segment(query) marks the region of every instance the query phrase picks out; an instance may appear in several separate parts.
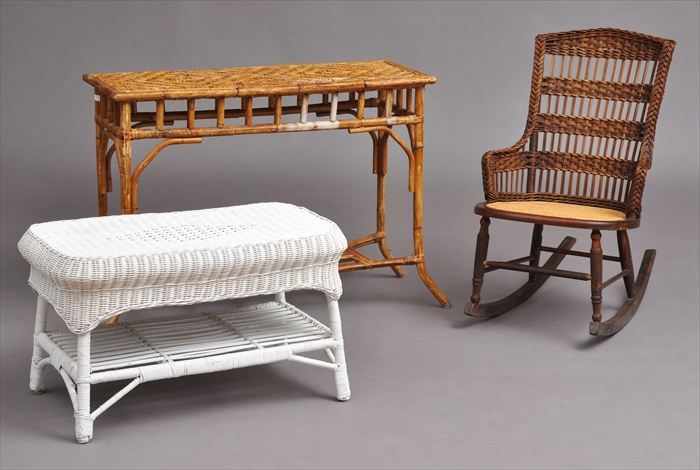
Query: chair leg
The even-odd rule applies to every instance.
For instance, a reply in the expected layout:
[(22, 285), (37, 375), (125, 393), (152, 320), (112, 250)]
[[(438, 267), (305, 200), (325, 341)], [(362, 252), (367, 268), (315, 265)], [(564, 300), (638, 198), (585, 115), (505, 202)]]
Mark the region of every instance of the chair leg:
[(593, 230), (591, 236), (592, 242), (590, 252), (591, 289), (591, 298), (593, 310), (592, 318), (593, 322), (600, 322), (602, 319), (602, 298), (603, 254), (601, 244), (601, 234), (599, 230)]
[(344, 350), (344, 345), (340, 315), (339, 310), (338, 301), (327, 296), (327, 301), (329, 312), (329, 325), (334, 338), (339, 343), (334, 349), (334, 354), (335, 362), (337, 367), (335, 371), (336, 396), (339, 401), (346, 401), (350, 399), (351, 393)]
[(623, 270), (629, 269), (629, 274), (625, 275), (623, 278), (628, 299), (634, 297), (634, 271), (629, 238), (627, 230), (619, 230), (617, 233), (617, 238), (619, 251), (619, 255), (621, 259), (621, 266)]
[[(534, 224), (533, 229), (531, 243), (530, 256), (530, 260), (529, 265), (535, 267), (539, 266), (542, 242), (543, 224)], [(529, 273), (529, 281), (534, 281), (537, 275), (534, 273)]]
[(93, 420), (90, 414), (90, 347), (91, 341), (89, 332), (77, 336), (77, 356), (76, 407), (74, 415), (75, 425), (75, 436), (78, 443), (88, 443), (92, 439), (93, 433)]
[(480, 299), (481, 287), (483, 283), (483, 277), (485, 268), (484, 263), (487, 257), (488, 252), (490, 219), (487, 217), (481, 217), (480, 228), (477, 238), (476, 248), (474, 262), (474, 267), (472, 285), (472, 294), (470, 299), (472, 306), (472, 311), (478, 311), (478, 307), (480, 303)]

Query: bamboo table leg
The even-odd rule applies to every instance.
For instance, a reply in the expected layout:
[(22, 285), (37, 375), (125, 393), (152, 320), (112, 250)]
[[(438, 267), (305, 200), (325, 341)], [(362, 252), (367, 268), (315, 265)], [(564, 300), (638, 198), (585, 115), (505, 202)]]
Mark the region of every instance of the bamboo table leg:
[[(380, 133), (377, 139), (372, 141), (375, 147), (377, 183), (377, 192), (376, 225), (377, 241), (378, 247), (382, 255), (386, 259), (392, 258), (391, 251), (386, 240), (385, 223), (385, 177), (387, 173), (388, 163), (388, 136), (384, 133)], [(391, 268), (397, 277), (403, 277), (403, 272), (399, 266), (393, 265)]]
[[(133, 214), (132, 197), (131, 165), (132, 151), (132, 145), (127, 133), (131, 128), (131, 108), (130, 103), (126, 102), (121, 104), (119, 110), (119, 119), (122, 136), (118, 139), (113, 138), (115, 150), (117, 157), (120, 181), (120, 209), (122, 214)], [(107, 175), (106, 170), (107, 158), (100, 159), (100, 155), (98, 150), (98, 179), (100, 171), (104, 174), (105, 196), (104, 214), (102, 205), (100, 205), (100, 215), (106, 215), (107, 211), (106, 200)], [(112, 326), (118, 323), (119, 315), (108, 319), (104, 324)], [(100, 162), (104, 162), (102, 168), (100, 168)], [(105, 148), (106, 146), (106, 137), (105, 140)]]
[[(391, 267), (399, 278), (404, 274), (400, 269), (400, 265), (416, 265), (418, 276), (442, 306), (449, 306), (448, 298), (439, 288), (427, 271), (424, 256), (423, 233), (423, 88), (418, 88), (415, 94), (415, 110), (409, 105), (408, 112), (413, 112), (419, 119), (417, 123), (407, 124), (411, 145), (406, 144), (390, 125), (367, 126), (348, 130), (351, 134), (361, 132), (368, 132), (373, 141), (373, 171), (377, 176), (377, 229), (375, 233), (349, 242), (349, 247), (341, 258), (340, 271), (362, 270), (383, 267)], [(385, 211), (385, 177), (387, 173), (388, 153), (388, 138), (393, 139), (402, 149), (408, 158), (409, 166), (409, 175), (408, 188), (413, 194), (413, 228), (414, 252), (412, 256), (397, 258), (392, 256), (386, 240)], [(392, 95), (381, 89), (377, 101), (378, 115), (391, 119)], [(358, 252), (359, 248), (376, 243), (384, 259), (372, 259)]]
[(131, 169), (132, 163), (132, 144), (128, 134), (131, 129), (131, 106), (129, 102), (125, 102), (120, 104), (120, 126), (122, 134), (121, 138), (115, 142), (117, 150), (119, 164), (118, 165), (120, 178), (121, 208), (122, 214), (133, 214), (132, 193), (132, 173)]
[(106, 159), (107, 149), (108, 137), (98, 120), (104, 117), (106, 107), (105, 102), (105, 98), (101, 97), (95, 96), (94, 112), (96, 117), (95, 121), (96, 131), (96, 163), (98, 202), (98, 212), (101, 217), (108, 214), (108, 201), (107, 194), (108, 190), (107, 177), (107, 157)]
[[(423, 188), (424, 178), (423, 171), (424, 149), (423, 139), (424, 133), (424, 124), (422, 118), (419, 123), (413, 125), (414, 146), (413, 151), (415, 160), (414, 167), (413, 219), (414, 254), (418, 261), (416, 266), (418, 274), (420, 278), (434, 297), (442, 306), (447, 307), (450, 305), (447, 296), (437, 285), (428, 272), (426, 266), (424, 258), (423, 221), (424, 219), (423, 208)], [(424, 114), (423, 105), (423, 88), (416, 88), (415, 112), (417, 116), (423, 118)]]

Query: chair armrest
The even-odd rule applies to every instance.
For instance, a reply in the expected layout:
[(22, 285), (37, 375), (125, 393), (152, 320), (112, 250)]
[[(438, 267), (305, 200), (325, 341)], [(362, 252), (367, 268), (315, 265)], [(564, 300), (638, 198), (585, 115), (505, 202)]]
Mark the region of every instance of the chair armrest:
[(496, 182), (495, 178), (499, 159), (516, 156), (522, 153), (530, 137), (531, 132), (527, 131), (524, 134), (516, 143), (509, 147), (498, 149), (490, 150), (484, 153), (482, 157), (482, 173), (484, 194), (487, 201), (493, 200), (497, 194)]

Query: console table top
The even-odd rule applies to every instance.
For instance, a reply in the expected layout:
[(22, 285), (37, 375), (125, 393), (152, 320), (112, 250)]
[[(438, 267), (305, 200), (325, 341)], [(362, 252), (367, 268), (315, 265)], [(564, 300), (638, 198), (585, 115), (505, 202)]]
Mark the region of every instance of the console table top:
[(421, 86), (434, 83), (438, 80), (432, 76), (386, 59), (369, 61), (308, 64), (296, 64), (168, 71), (115, 72), (87, 74), (83, 75), (84, 80), (95, 88), (96, 92), (117, 101), (127, 101), (215, 97), (267, 95), (324, 92), (358, 91), (383, 88)]

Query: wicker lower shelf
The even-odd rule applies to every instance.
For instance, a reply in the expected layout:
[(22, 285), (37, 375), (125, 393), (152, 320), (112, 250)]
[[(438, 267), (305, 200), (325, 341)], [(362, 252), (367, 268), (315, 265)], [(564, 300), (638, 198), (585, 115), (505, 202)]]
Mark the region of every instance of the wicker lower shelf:
[[(243, 367), (285, 360), (328, 364), (329, 368), (336, 365), (295, 355), (304, 352), (334, 348), (337, 344), (329, 328), (289, 303), (273, 301), (241, 306), (227, 314), (202, 314), (173, 318), (129, 322), (123, 321), (113, 326), (100, 327), (92, 332), (90, 384), (140, 377), (141, 382)], [(77, 377), (77, 350), (75, 337), (72, 333), (47, 332), (40, 335), (39, 340), (43, 348), (50, 352), (55, 366), (62, 368), (75, 381)]]
[[(129, 322), (124, 320), (118, 324), (99, 327), (88, 333), (81, 334), (36, 330), (29, 389), (35, 392), (44, 391), (41, 372), (49, 364), (57, 370), (65, 383), (74, 411), (76, 441), (87, 444), (92, 438), (94, 421), (129, 392), (145, 382), (220, 371), (287, 360), (327, 369), (334, 373), (337, 400), (348, 401), (351, 395), (344, 352), (338, 304), (336, 299), (326, 295), (330, 328), (287, 302), (284, 293), (277, 293), (274, 301), (240, 304), (227, 313), (219, 314), (209, 313)], [(129, 381), (126, 385), (93, 410), (90, 401), (91, 385), (113, 381)], [(48, 301), (38, 295), (37, 312), (37, 325), (44, 324)], [(328, 361), (302, 355), (311, 351), (325, 351)]]

